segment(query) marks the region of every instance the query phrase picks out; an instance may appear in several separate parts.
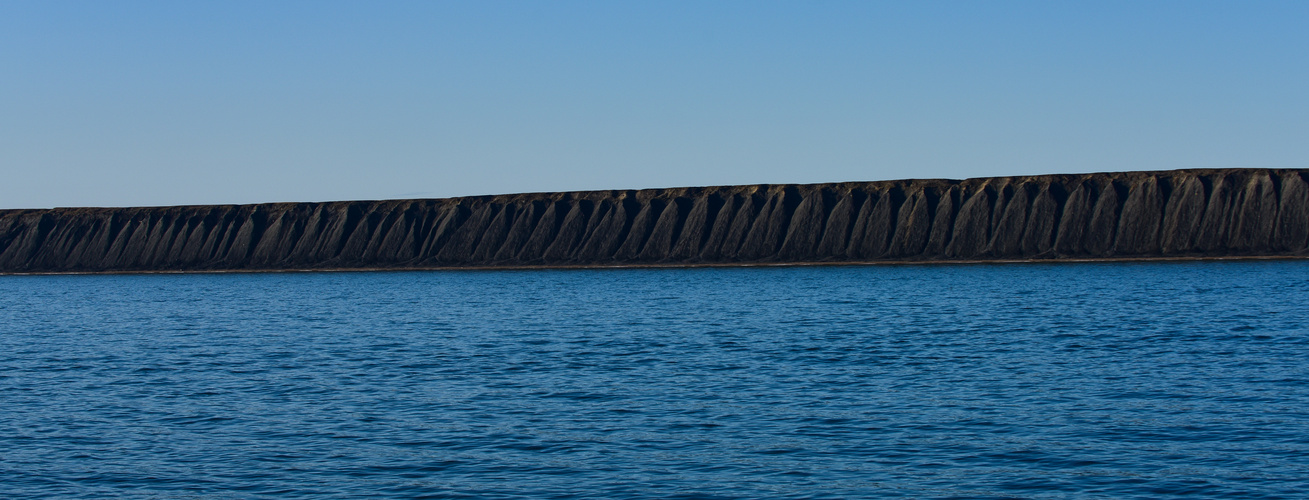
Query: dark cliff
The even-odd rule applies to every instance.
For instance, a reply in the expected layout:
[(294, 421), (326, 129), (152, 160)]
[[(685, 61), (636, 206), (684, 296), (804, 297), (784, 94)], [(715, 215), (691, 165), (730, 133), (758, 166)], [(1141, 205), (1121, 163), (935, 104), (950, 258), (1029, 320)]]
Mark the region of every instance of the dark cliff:
[(765, 185), (504, 195), (445, 199), (133, 208), (67, 208), (0, 211), (0, 272), (30, 272), (540, 266), (980, 260), (1172, 257), (1299, 256), (1309, 255), (1309, 170), (1223, 169), (985, 178), (962, 180), (917, 180), (796, 185)]

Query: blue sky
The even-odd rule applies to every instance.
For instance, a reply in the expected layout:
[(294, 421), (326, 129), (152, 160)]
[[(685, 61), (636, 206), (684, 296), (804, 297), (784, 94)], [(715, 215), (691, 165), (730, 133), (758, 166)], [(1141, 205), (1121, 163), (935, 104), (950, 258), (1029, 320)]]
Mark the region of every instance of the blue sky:
[(794, 183), (1204, 167), (1308, 167), (1309, 154), (1309, 2), (494, 2), (115, 2), (7, 1), (0, 4), (0, 208), (156, 205), (438, 197), (517, 192), (766, 183)]

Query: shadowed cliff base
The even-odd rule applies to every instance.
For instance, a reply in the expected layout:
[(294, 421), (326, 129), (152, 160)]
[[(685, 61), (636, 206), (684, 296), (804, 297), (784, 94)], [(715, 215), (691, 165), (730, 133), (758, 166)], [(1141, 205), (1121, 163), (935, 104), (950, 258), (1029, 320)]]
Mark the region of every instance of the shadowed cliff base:
[(1306, 257), (1309, 247), (1309, 169), (1208, 169), (980, 178), (961, 180), (912, 180), (794, 185), (759, 185), (498, 195), (443, 199), (124, 208), (58, 208), (46, 210), (0, 210), (0, 273), (542, 267), (647, 266), (893, 262), (946, 262), (1263, 257)]

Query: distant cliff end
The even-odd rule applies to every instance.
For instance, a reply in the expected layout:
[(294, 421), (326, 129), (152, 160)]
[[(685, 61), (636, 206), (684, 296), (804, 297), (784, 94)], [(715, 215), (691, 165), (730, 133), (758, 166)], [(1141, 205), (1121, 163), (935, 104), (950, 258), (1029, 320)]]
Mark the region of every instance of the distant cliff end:
[(51, 272), (314, 269), (706, 264), (1258, 256), (1309, 256), (1309, 170), (1221, 169), (983, 178), (963, 180), (915, 180), (797, 185), (763, 185), (502, 195), (444, 199), (132, 208), (67, 208), (0, 211), (0, 273)]

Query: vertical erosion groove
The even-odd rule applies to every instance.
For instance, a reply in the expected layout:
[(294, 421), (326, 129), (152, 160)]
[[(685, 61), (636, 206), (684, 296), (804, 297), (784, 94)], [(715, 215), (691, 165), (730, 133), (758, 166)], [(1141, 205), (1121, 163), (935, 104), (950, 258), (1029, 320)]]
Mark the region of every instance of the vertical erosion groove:
[(414, 202), (395, 207), (387, 217), (383, 219), (377, 231), (378, 236), (369, 242), (369, 247), (364, 253), (369, 262), (381, 265), (391, 265), (412, 262), (417, 256), (421, 239), (419, 235), (424, 225), (424, 219), (430, 214), (424, 203)]
[(1022, 238), (1022, 255), (1029, 258), (1046, 256), (1052, 249), (1056, 228), (1059, 205), (1058, 189), (1056, 185), (1046, 184), (1038, 188), (1039, 192), (1033, 202), (1030, 214), (1024, 228)]
[(1115, 238), (1114, 254), (1122, 255), (1144, 255), (1157, 252), (1159, 248), (1158, 238), (1163, 205), (1157, 179), (1152, 176), (1137, 182), (1131, 189), (1124, 203)]
[(491, 220), (473, 252), (472, 262), (482, 265), (490, 264), (505, 241), (512, 227), (518, 208), (515, 204), (504, 204), (495, 211), (495, 215)]
[(364, 266), (368, 264), (363, 258), (378, 226), (385, 215), (376, 204), (355, 203), (350, 206), (351, 213), (350, 218), (354, 221), (348, 229), (348, 235), (341, 238), (339, 242), (338, 260), (344, 266)]
[(592, 263), (605, 262), (609, 260), (624, 234), (627, 219), (625, 201), (624, 197), (616, 200), (605, 199), (601, 202), (596, 213), (591, 219), (595, 222), (584, 237), (576, 255), (577, 261)]
[(912, 192), (904, 202), (899, 212), (896, 225), (896, 230), (890, 244), (889, 254), (893, 257), (911, 257), (918, 256), (924, 248), (928, 239), (931, 221), (931, 214), (929, 210), (933, 203), (927, 187)]
[(1098, 186), (1098, 193), (1095, 204), (1091, 210), (1090, 223), (1084, 238), (1083, 245), (1087, 253), (1092, 256), (1108, 256), (1113, 248), (1115, 232), (1119, 216), (1119, 187), (1113, 180), (1107, 180)]
[(585, 235), (590, 217), (595, 206), (590, 200), (574, 200), (567, 204), (567, 210), (559, 226), (554, 239), (545, 250), (544, 255), (545, 262), (557, 264), (571, 262), (580, 241)]
[(458, 228), (470, 216), (470, 210), (462, 202), (451, 202), (438, 206), (422, 232), (424, 236), (418, 254), (419, 262), (429, 265), (434, 264), (440, 251)]
[(690, 208), (691, 201), (682, 197), (677, 197), (665, 202), (665, 207), (656, 220), (638, 258), (643, 261), (659, 261), (667, 259), (670, 255), (678, 237), (682, 226), (688, 215)]
[(467, 262), (471, 261), (474, 251), (486, 233), (499, 207), (493, 203), (485, 203), (469, 209), (470, 215), (457, 229), (452, 232), (448, 240), (437, 254), (437, 262), (449, 264)]
[(958, 202), (958, 186), (951, 186), (946, 192), (942, 194), (936, 206), (927, 245), (923, 252), (925, 257), (939, 257), (943, 255), (950, 238), (954, 226), (955, 208)]
[(643, 200), (639, 208), (631, 222), (627, 237), (618, 249), (614, 258), (625, 261), (640, 261), (641, 252), (654, 229), (666, 205), (666, 201), (659, 198)]
[(763, 195), (756, 190), (752, 190), (738, 197), (738, 207), (726, 231), (719, 253), (720, 258), (728, 262), (740, 260), (739, 254), (748, 233), (753, 225), (764, 203)]
[(944, 253), (949, 257), (972, 258), (981, 254), (990, 238), (990, 218), (995, 197), (995, 191), (990, 185), (978, 187), (963, 203), (956, 218), (953, 233)]
[(44, 272), (496, 266), (501, 265), (571, 265), (914, 260), (1037, 259), (1163, 256), (1302, 256), (1309, 252), (1309, 183), (1304, 170), (1226, 169), (969, 179), (799, 185), (768, 185), (510, 195), (448, 199), (139, 208), (64, 208), (44, 210), (0, 210), (0, 272)]
[(1196, 245), (1201, 252), (1211, 252), (1225, 250), (1227, 246), (1229, 210), (1232, 199), (1227, 175), (1219, 175), (1212, 179), (1212, 186), (1205, 211), (1202, 218)]
[(288, 259), (291, 264), (303, 266), (312, 261), (310, 260), (320, 256), (315, 251), (320, 245), (323, 235), (324, 227), (328, 225), (331, 215), (328, 211), (332, 208), (327, 205), (314, 205), (306, 204), (301, 207), (310, 213), (306, 221), (296, 220), (299, 231), (297, 237), (291, 242)]
[(708, 232), (698, 259), (712, 262), (719, 260), (723, 253), (723, 247), (733, 223), (733, 218), (740, 206), (743, 199), (740, 194), (722, 193), (721, 198), (721, 205), (708, 228)]
[(669, 262), (691, 262), (701, 253), (705, 243), (710, 234), (713, 222), (723, 205), (723, 199), (716, 193), (703, 193), (694, 199), (683, 223), (676, 245), (672, 250), (668, 258)]
[(518, 262), (526, 264), (538, 264), (545, 263), (545, 251), (558, 235), (565, 216), (570, 209), (566, 201), (554, 201), (545, 203), (545, 208), (525, 244), (516, 257)]
[(492, 259), (495, 263), (518, 264), (516, 257), (524, 247), (544, 210), (544, 201), (527, 201), (518, 209), (519, 213), (506, 235), (504, 243), (500, 245)]
[(1183, 254), (1191, 252), (1195, 247), (1197, 233), (1200, 227), (1206, 204), (1204, 185), (1197, 176), (1186, 176), (1175, 182), (1176, 186), (1165, 207), (1163, 223), (1161, 231), (1161, 251), (1165, 254)]
[(859, 190), (850, 189), (845, 192), (829, 213), (824, 234), (814, 257), (821, 259), (839, 259), (847, 256), (847, 249), (850, 244), (852, 231), (858, 214), (867, 198), (867, 194)]
[(873, 260), (884, 256), (895, 228), (895, 218), (900, 205), (904, 200), (903, 192), (898, 186), (890, 188), (871, 194), (855, 223), (855, 232), (852, 236), (848, 253), (854, 260)]
[(755, 261), (772, 254), (776, 243), (771, 239), (780, 231), (772, 226), (779, 217), (780, 212), (786, 211), (783, 205), (784, 193), (779, 191), (771, 192), (748, 228), (737, 254), (739, 258), (745, 261)]
[(1309, 243), (1309, 187), (1299, 172), (1289, 172), (1282, 175), (1282, 192), (1275, 235), (1275, 250), (1281, 251), (1300, 252), (1304, 251)]
[(1089, 224), (1092, 205), (1095, 194), (1086, 182), (1078, 182), (1073, 188), (1065, 203), (1063, 212), (1056, 232), (1055, 249), (1060, 256), (1076, 256), (1083, 255), (1085, 250), (1084, 242)]
[(1005, 191), (1011, 193), (1008, 202), (995, 225), (995, 231), (990, 245), (992, 255), (1002, 258), (1015, 258), (1021, 256), (1022, 236), (1028, 218), (1029, 206), (1029, 192), (1033, 187), (1024, 183), (1023, 185), (1007, 187)]
[(1277, 220), (1276, 216), (1278, 205), (1277, 195), (1272, 179), (1265, 172), (1257, 172), (1251, 175), (1238, 195), (1234, 207), (1236, 211), (1233, 215), (1230, 248), (1243, 253), (1257, 253), (1269, 250)]
[(785, 238), (781, 245), (780, 256), (783, 260), (807, 260), (816, 254), (827, 220), (832, 194), (824, 189), (816, 189), (804, 194), (795, 195), (800, 200), (791, 214), (785, 233)]
[[(791, 227), (790, 223), (796, 210), (802, 199), (797, 186), (784, 186), (779, 191), (775, 198), (773, 209), (769, 214), (763, 244), (760, 248), (760, 258), (767, 260), (776, 260)], [(817, 222), (821, 224), (821, 220)]]

